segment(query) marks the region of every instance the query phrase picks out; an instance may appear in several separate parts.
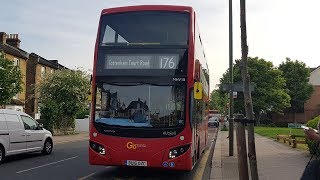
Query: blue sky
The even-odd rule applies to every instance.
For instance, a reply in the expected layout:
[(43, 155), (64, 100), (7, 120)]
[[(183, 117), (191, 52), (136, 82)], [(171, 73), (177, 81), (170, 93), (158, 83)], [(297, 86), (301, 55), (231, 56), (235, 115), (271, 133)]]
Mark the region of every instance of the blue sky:
[[(193, 6), (198, 14), (199, 25), (209, 64), (211, 80), (211, 89), (219, 83), (219, 79), (228, 67), (228, 0), (182, 0), (176, 1), (160, 0), (137, 0), (133, 1), (125, 0), (70, 0), (66, 1), (62, 0), (43, 1), (37, 0), (12, 0), (1, 2), (0, 21), (0, 31), (8, 33), (18, 33), (21, 41), (21, 48), (30, 53), (34, 52), (47, 59), (58, 59), (60, 63), (70, 68), (81, 67), (86, 70), (92, 68), (94, 47), (99, 17), (101, 10), (106, 8), (130, 5), (153, 4), (172, 4)], [(320, 65), (319, 60), (320, 25), (319, 21), (320, 11), (316, 8), (320, 8), (320, 1), (316, 0), (299, 1), (295, 0), (247, 0), (247, 26), (248, 34), (249, 56), (258, 56), (272, 62), (277, 66), (287, 57), (305, 62), (310, 67), (316, 67)], [(234, 1), (234, 59), (241, 58), (240, 33), (239, 0)]]

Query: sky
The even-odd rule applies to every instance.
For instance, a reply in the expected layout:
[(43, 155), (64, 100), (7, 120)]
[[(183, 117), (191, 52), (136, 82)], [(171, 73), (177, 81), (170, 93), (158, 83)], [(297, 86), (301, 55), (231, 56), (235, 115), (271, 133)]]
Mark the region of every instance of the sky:
[[(133, 5), (156, 4), (184, 5), (193, 7), (197, 13), (199, 26), (210, 71), (211, 89), (216, 88), (219, 80), (229, 67), (228, 10), (228, 0), (151, 0), (74, 0), (53, 0), (49, 1), (35, 0), (12, 0), (1, 2), (0, 21), (0, 31), (9, 34), (18, 34), (21, 41), (20, 48), (30, 53), (33, 52), (47, 59), (58, 59), (59, 63), (69, 68), (82, 68), (86, 70), (92, 69), (93, 65), (94, 46), (97, 32), (99, 17), (102, 9), (114, 7)], [(249, 56), (253, 57), (257, 56), (271, 62), (276, 66), (285, 61), (286, 57), (304, 62), (309, 67), (318, 67), (320, 63), (319, 47), (320, 37), (319, 9), (320, 5), (319, 0), (246, 0), (247, 6), (247, 31), (249, 51)], [(241, 59), (240, 25), (240, 0), (233, 0), (233, 17), (234, 59)]]

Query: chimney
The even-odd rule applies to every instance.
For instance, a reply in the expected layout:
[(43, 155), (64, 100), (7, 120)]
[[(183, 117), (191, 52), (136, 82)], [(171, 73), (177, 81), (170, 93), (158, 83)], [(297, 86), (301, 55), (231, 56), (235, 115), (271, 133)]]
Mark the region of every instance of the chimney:
[(6, 43), (14, 47), (19, 48), (20, 46), (20, 42), (21, 42), (18, 37), (18, 34), (11, 34), (7, 35)]
[(0, 32), (0, 44), (5, 44), (6, 42), (6, 40), (7, 36), (5, 32)]

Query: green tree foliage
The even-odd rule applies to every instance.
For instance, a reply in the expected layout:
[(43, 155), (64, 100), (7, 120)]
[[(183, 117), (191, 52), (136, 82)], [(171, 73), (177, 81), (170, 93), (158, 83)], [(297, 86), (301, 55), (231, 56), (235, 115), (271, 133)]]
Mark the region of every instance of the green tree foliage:
[(227, 114), (227, 109), (228, 101), (228, 94), (217, 89), (218, 90), (213, 90), (211, 94), (210, 101), (210, 109), (220, 110), (218, 111), (223, 114)]
[[(272, 63), (265, 60), (257, 57), (253, 58), (249, 57), (248, 60), (248, 71), (252, 82), (254, 82), (255, 87), (254, 92), (252, 92), (253, 107), (256, 118), (259, 118), (259, 115), (263, 112), (274, 112), (281, 113), (286, 108), (290, 107), (290, 96), (288, 95), (288, 91), (285, 87), (285, 80), (282, 75), (282, 72), (274, 67)], [(244, 107), (243, 93), (239, 92), (238, 91), (238, 95), (234, 102), (235, 113), (240, 113), (245, 114)], [(234, 65), (234, 82), (242, 82), (240, 68), (240, 61), (237, 61), (237, 64)], [(229, 82), (229, 72), (227, 71), (220, 80), (221, 84)]]
[(13, 96), (22, 91), (22, 76), (19, 67), (14, 65), (13, 61), (11, 61), (5, 58), (2, 50), (0, 57), (0, 105), (3, 105), (9, 103)]
[(65, 130), (69, 130), (75, 128), (75, 118), (78, 113), (84, 109), (87, 105), (87, 93), (90, 86), (89, 81), (85, 73), (79, 70), (75, 71), (69, 70), (60, 70), (46, 77), (42, 83), (38, 87), (40, 95), (39, 99), (41, 103), (41, 118), (44, 119), (46, 127), (52, 131), (54, 126), (55, 129)]
[[(313, 140), (311, 140), (307, 138), (306, 137), (306, 142), (308, 146), (310, 153), (312, 154), (316, 153), (314, 154), (320, 155), (320, 151), (317, 146), (317, 142)], [(314, 128), (312, 129), (317, 129), (317, 126), (320, 120), (320, 116), (319, 116), (317, 117), (316, 117), (313, 119), (307, 122), (309, 123), (305, 124), (309, 127)]]
[(297, 61), (293, 61), (289, 58), (287, 58), (286, 61), (279, 65), (279, 69), (283, 72), (283, 75), (286, 80), (286, 86), (289, 91), (288, 94), (289, 94), (291, 98), (290, 105), (291, 103), (291, 108), (290, 108), (293, 113), (303, 111), (304, 105), (304, 104), (310, 97), (313, 91), (313, 86), (308, 83), (309, 82), (310, 72), (309, 68), (307, 68), (305, 63)]

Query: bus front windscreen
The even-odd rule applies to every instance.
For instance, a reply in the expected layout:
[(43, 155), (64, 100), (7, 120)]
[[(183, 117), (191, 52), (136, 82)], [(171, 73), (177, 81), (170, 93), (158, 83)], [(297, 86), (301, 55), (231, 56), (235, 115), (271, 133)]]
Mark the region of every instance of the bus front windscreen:
[(185, 86), (159, 86), (147, 84), (140, 84), (125, 85), (101, 83), (97, 85), (95, 120), (96, 123), (112, 127), (150, 128), (159, 128), (180, 127), (184, 126), (185, 120)]
[(138, 12), (133, 12), (119, 13), (103, 15), (101, 19), (100, 31), (100, 35), (99, 46), (119, 46), (142, 45), (188, 45), (188, 40), (189, 18), (190, 14), (187, 12), (154, 11), (140, 11)]

